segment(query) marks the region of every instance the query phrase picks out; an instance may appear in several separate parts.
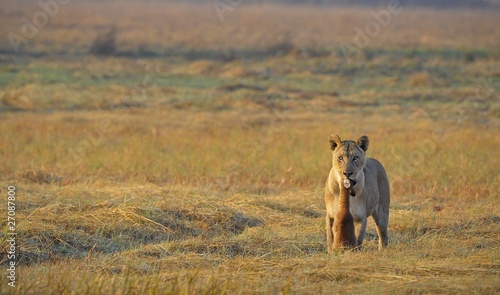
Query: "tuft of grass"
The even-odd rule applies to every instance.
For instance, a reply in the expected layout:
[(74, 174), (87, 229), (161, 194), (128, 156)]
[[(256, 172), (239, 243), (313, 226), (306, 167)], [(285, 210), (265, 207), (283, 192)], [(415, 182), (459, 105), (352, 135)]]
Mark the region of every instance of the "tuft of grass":
[(409, 78), (409, 82), (410, 86), (432, 86), (433, 82), (432, 81), (432, 77), (426, 72), (418, 72), (420, 73), (415, 73), (411, 74)]

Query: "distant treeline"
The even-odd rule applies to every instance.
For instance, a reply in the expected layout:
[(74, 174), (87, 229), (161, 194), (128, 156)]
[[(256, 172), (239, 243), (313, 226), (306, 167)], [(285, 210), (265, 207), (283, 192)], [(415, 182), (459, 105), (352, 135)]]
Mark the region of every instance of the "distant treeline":
[[(294, 4), (332, 5), (353, 6), (363, 5), (364, 6), (378, 6), (387, 5), (389, 2), (398, 0), (211, 0), (210, 1), (230, 4), (256, 4), (271, 3)], [(500, 0), (399, 0), (402, 5), (436, 7), (443, 8), (466, 7), (485, 8), (500, 7)], [(207, 0), (190, 0), (193, 2), (207, 2)]]

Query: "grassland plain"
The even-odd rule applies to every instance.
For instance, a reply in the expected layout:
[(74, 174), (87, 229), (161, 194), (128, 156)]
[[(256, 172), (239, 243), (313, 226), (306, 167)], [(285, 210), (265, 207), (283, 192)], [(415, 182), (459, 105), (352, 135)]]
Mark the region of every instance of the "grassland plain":
[[(20, 241), (16, 289), (7, 285), (7, 206), (0, 206), (2, 225), (0, 294), (217, 294), (222, 293), (323, 294), (496, 294), (500, 292), (500, 182), (499, 137), (500, 107), (497, 90), (500, 84), (499, 37), (495, 11), (405, 9), (371, 44), (346, 60), (337, 44), (352, 41), (352, 26), (362, 25), (370, 18), (369, 9), (266, 6), (261, 8), (240, 6), (221, 23), (213, 10), (195, 5), (140, 4), (131, 0), (127, 4), (79, 2), (66, 6), (15, 56), (4, 39), (0, 68), (0, 194), (6, 201), (8, 185), (16, 185), (16, 230)], [(376, 232), (370, 219), (364, 250), (326, 255), (322, 188), (331, 164), (327, 140), (331, 132), (352, 139), (366, 133), (372, 141), (367, 155), (378, 158), (387, 168), (392, 190), (389, 248), (377, 252)], [(105, 58), (87, 55), (89, 45), (97, 33), (114, 25), (117, 29), (116, 53)], [(2, 36), (19, 29), (21, 16), (37, 12), (36, 4), (23, 6), (13, 3), (1, 10)], [(156, 29), (162, 25), (170, 28), (168, 32)]]

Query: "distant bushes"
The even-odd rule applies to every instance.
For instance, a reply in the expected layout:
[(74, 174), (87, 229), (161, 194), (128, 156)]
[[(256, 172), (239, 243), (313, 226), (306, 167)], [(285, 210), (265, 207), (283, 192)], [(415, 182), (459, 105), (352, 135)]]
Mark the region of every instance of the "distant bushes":
[(116, 50), (116, 27), (113, 26), (109, 29), (103, 32), (98, 33), (92, 45), (89, 50), (90, 54), (101, 56), (106, 56), (113, 55)]

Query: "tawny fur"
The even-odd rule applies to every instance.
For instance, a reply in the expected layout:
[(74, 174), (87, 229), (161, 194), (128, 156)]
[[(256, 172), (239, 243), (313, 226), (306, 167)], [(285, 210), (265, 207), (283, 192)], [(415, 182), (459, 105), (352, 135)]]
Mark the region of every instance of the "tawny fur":
[(333, 246), (333, 250), (337, 250), (341, 248), (352, 248), (356, 247), (356, 240), (353, 217), (349, 210), (350, 202), (350, 190), (341, 184), (340, 186), (339, 203), (339, 207), (334, 217), (333, 227), (332, 228), (334, 237)]
[(363, 242), (367, 224), (367, 217), (372, 216), (375, 222), (377, 231), (379, 238), (379, 250), (388, 245), (388, 231), (390, 196), (389, 182), (384, 168), (380, 162), (375, 159), (364, 157), (369, 145), (369, 139), (365, 136), (360, 137), (357, 141), (348, 140), (342, 141), (337, 135), (332, 135), (329, 141), (332, 154), (332, 166), (325, 186), (326, 224), (327, 247), (330, 254), (333, 250), (334, 238), (335, 233), (333, 228), (336, 215), (340, 208), (340, 189), (343, 179), (348, 178), (353, 181), (355, 185), (351, 188), (356, 197), (350, 197), (349, 207), (354, 223), (356, 239), (356, 246), (360, 248)]

